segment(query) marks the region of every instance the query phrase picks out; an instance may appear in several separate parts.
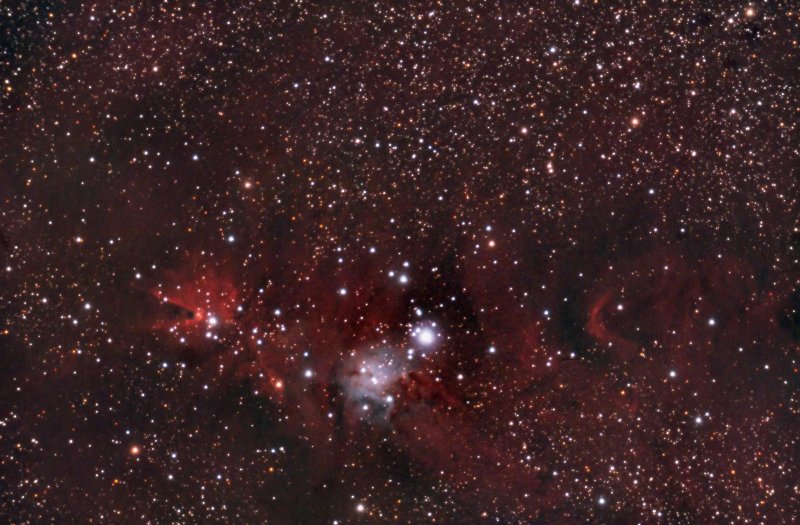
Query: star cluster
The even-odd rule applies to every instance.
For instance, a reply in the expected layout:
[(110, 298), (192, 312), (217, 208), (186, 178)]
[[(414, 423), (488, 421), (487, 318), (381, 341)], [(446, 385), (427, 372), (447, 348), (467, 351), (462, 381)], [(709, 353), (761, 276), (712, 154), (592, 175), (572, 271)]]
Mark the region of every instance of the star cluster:
[(0, 115), (3, 132), (0, 157), (0, 522), (19, 524), (65, 523), (486, 524), (794, 523), (800, 513), (800, 208), (800, 5), (788, 0), (742, 2), (480, 1), (428, 2), (194, 1), (22, 1), (0, 4)]

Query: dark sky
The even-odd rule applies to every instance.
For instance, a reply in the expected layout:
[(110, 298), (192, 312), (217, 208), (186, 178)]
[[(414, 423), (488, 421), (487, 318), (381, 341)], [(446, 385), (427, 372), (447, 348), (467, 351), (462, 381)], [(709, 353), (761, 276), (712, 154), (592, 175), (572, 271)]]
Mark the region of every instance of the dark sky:
[(87, 1), (16, 1), (0, 3), (0, 522), (17, 524), (584, 524), (794, 523), (800, 513), (800, 280), (800, 5), (793, 1), (616, 2), (581, 0), (525, 2)]

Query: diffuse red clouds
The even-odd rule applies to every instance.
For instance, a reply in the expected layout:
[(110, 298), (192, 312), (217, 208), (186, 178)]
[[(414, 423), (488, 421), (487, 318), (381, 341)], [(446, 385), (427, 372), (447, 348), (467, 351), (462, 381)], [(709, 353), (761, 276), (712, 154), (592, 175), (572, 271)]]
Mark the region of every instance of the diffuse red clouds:
[(778, 342), (789, 343), (778, 324), (780, 307), (790, 290), (775, 289), (774, 285), (765, 281), (763, 270), (741, 259), (728, 256), (711, 257), (691, 263), (689, 258), (677, 254), (660, 252), (623, 264), (621, 269), (601, 280), (592, 294), (597, 298), (590, 303), (586, 329), (594, 338), (623, 360), (632, 359), (643, 348), (657, 344), (677, 362), (713, 356), (713, 351), (701, 349), (711, 343), (717, 348), (728, 345), (750, 345), (754, 343)]
[(612, 291), (605, 291), (592, 305), (589, 314), (586, 328), (591, 335), (600, 342), (617, 345), (618, 350), (628, 358), (633, 357), (636, 351), (636, 345), (630, 341), (618, 336), (607, 328), (605, 318), (604, 311), (608, 308), (608, 304), (612, 298)]
[[(764, 371), (797, 369), (790, 363), (798, 345), (779, 321), (792, 290), (787, 276), (772, 275), (763, 261), (712, 252), (705, 256), (686, 250), (660, 248), (643, 255), (585, 266), (565, 265), (549, 275), (538, 266), (520, 264), (518, 270), (500, 273), (491, 271), (492, 254), (479, 255), (464, 271), (467, 292), (480, 303), (476, 309), (484, 338), (502, 350), (496, 358), (510, 364), (489, 377), (499, 390), (493, 394), (491, 421), (514, 419), (504, 408), (511, 406), (536, 423), (528, 428), (529, 445), (540, 465), (558, 465), (558, 457), (569, 457), (592, 474), (609, 468), (601, 458), (627, 458), (656, 473), (669, 485), (662, 492), (677, 500), (687, 499), (690, 508), (701, 508), (705, 480), (701, 474), (686, 471), (682, 464), (667, 464), (664, 458), (728, 453), (728, 461), (738, 464), (736, 480), (720, 482), (719, 494), (747, 490), (758, 469), (749, 453), (754, 433), (769, 442), (759, 421), (775, 407), (785, 406), (785, 387), (762, 390)], [(520, 307), (523, 291), (536, 292), (537, 311)], [(491, 442), (494, 447), (511, 447), (509, 434), (498, 432)], [(666, 428), (687, 428), (686, 434), (668, 436), (660, 432)], [(695, 438), (695, 425), (700, 431), (714, 435), (709, 443)], [(465, 417), (461, 428), (482, 428)], [(492, 367), (496, 360), (483, 360), (485, 367)], [(653, 495), (643, 488), (638, 498)], [(574, 317), (565, 323), (566, 311)], [(580, 359), (567, 358), (572, 351)], [(595, 447), (603, 453), (589, 453)], [(698, 490), (686, 491), (689, 484)]]
[[(744, 259), (724, 255), (698, 259), (663, 251), (620, 264), (620, 268), (599, 281), (588, 309), (587, 331), (595, 338), (602, 353), (629, 378), (633, 388), (621, 388), (642, 429), (634, 442), (638, 461), (659, 468), (675, 498), (684, 498), (690, 508), (701, 508), (710, 482), (718, 493), (740, 501), (750, 512), (759, 506), (752, 481), (760, 476), (762, 451), (753, 449), (756, 442), (762, 448), (780, 447), (780, 440), (771, 435), (771, 426), (762, 424), (787, 398), (785, 378), (798, 372), (791, 364), (798, 345), (780, 325), (781, 310), (792, 290), (781, 285), (784, 275), (766, 279), (766, 272), (757, 264)], [(679, 465), (662, 462), (664, 457), (712, 457), (721, 475), (710, 480)], [(671, 428), (688, 428), (687, 434), (668, 439), (651, 437), (644, 429)], [(773, 388), (763, 389), (763, 382), (776, 369)], [(605, 399), (621, 408), (623, 396), (609, 396)], [(694, 432), (701, 433), (703, 440), (696, 440)], [(597, 407), (609, 414), (613, 409)]]
[[(625, 367), (637, 376), (661, 384), (670, 373), (679, 381), (692, 380), (694, 396), (717, 399), (728, 387), (746, 391), (746, 384), (758, 380), (753, 371), (763, 367), (765, 363), (784, 361), (798, 346), (780, 326), (781, 309), (791, 291), (767, 281), (757, 265), (732, 256), (718, 256), (697, 260), (681, 254), (663, 250), (619, 265), (618, 269), (598, 281), (587, 308), (586, 330), (598, 344), (597, 350), (612, 362)], [(638, 408), (638, 391), (628, 392), (632, 400), (637, 399), (632, 409)], [(729, 400), (721, 399), (718, 406), (729, 408)], [(778, 394), (774, 391), (760, 399)]]
[[(564, 488), (550, 478), (566, 457), (590, 479), (609, 467), (591, 449), (599, 446), (611, 457), (629, 457), (652, 471), (670, 472), (679, 468), (663, 463), (663, 452), (677, 445), (632, 428), (661, 428), (666, 420), (684, 419), (689, 421), (712, 405), (716, 420), (742, 423), (756, 417), (766, 402), (733, 411), (726, 383), (746, 377), (750, 371), (730, 364), (726, 354), (744, 345), (750, 353), (753, 341), (769, 339), (773, 349), (788, 341), (777, 329), (776, 312), (783, 299), (756, 278), (757, 269), (741, 260), (722, 256), (690, 265), (688, 257), (663, 251), (615, 265), (617, 269), (595, 276), (584, 300), (580, 327), (591, 337), (582, 359), (569, 359), (570, 349), (531, 310), (522, 310), (506, 290), (516, 282), (514, 274), (489, 282), (468, 272), (451, 276), (472, 302), (477, 324), (467, 331), (442, 321), (448, 339), (428, 357), (397, 369), (378, 385), (374, 399), (350, 387), (357, 364), (369, 360), (403, 359), (408, 340), (409, 307), (405, 289), (387, 283), (385, 273), (367, 263), (342, 278), (348, 293), (338, 294), (340, 283), (324, 277), (327, 268), (314, 268), (302, 279), (284, 280), (284, 287), (269, 287), (240, 314), (232, 276), (193, 270), (170, 275), (162, 296), (199, 317), (177, 321), (183, 331), (207, 331), (207, 312), (219, 316), (219, 341), (207, 354), (207, 374), (218, 376), (221, 365), (230, 380), (250, 382), (255, 394), (271, 401), (285, 417), (279, 432), (304, 437), (311, 445), (312, 483), (321, 483), (358, 452), (353, 440), (368, 440), (378, 434), (388, 439), (429, 476), (444, 477), (456, 487), (463, 506), (478, 511), (520, 506), (527, 501), (555, 510), (564, 505)], [(697, 396), (691, 415), (672, 388), (682, 382), (714, 375), (719, 381), (691, 384)], [(394, 398), (376, 419), (361, 408), (364, 403), (381, 403), (381, 396)], [(574, 514), (555, 511), (552, 522), (568, 523)], [(742, 448), (744, 436), (731, 434), (725, 444)], [(667, 372), (677, 368), (680, 380), (670, 383)], [(176, 320), (165, 319), (157, 328), (175, 327)], [(548, 293), (556, 299), (562, 291), (556, 286)], [(700, 486), (702, 480), (692, 477), (683, 481)], [(499, 348), (497, 354), (487, 355), (489, 344)], [(752, 352), (746, 363), (764, 359)], [(454, 380), (457, 370), (464, 373), (464, 381)], [(670, 489), (687, 497), (680, 485)], [(613, 423), (625, 419), (631, 427)]]
[(147, 293), (159, 301), (167, 311), (153, 322), (153, 329), (186, 329), (186, 335), (197, 336), (190, 330), (208, 325), (212, 327), (230, 322), (236, 317), (239, 306), (239, 294), (230, 277), (214, 269), (201, 264), (194, 263), (179, 271), (164, 271), (164, 282), (146, 289)]
[(520, 460), (526, 455), (530, 436), (524, 433), (511, 440), (503, 428), (498, 429), (480, 404), (470, 406), (445, 387), (420, 374), (411, 374), (410, 379), (402, 382), (404, 388), (403, 401), (392, 411), (391, 420), (396, 441), (410, 458), (430, 473), (446, 479), (456, 487), (462, 508), (478, 513), (499, 508), (512, 508), (529, 498), (539, 505), (550, 505), (555, 497), (550, 487), (543, 483), (545, 473), (531, 463)]
[[(503, 455), (475, 422), (465, 401), (465, 393), (454, 385), (452, 379), (438, 380), (438, 368), (448, 368), (452, 349), (441, 348), (407, 365), (405, 350), (409, 342), (405, 320), (410, 314), (404, 288), (386, 283), (386, 276), (367, 264), (352, 275), (346, 294), (340, 294), (333, 283), (325, 287), (313, 272), (308, 279), (296, 279), (283, 290), (268, 289), (242, 313), (236, 313), (239, 295), (228, 275), (192, 269), (169, 273), (165, 284), (152, 293), (158, 300), (180, 308), (179, 316), (169, 313), (153, 325), (157, 330), (174, 330), (176, 326), (189, 345), (201, 344), (205, 371), (212, 377), (225, 370), (225, 377), (251, 383), (254, 393), (272, 401), (286, 417), (280, 432), (307, 436), (313, 444), (314, 479), (321, 480), (336, 470), (349, 455), (331, 449), (351, 449), (340, 442), (346, 435), (359, 435), (365, 425), (381, 429), (414, 461), (432, 473), (445, 472), (460, 483), (482, 485), (501, 495), (515, 494), (510, 500), (538, 489), (536, 477), (515, 465), (499, 467)], [(403, 366), (386, 375), (386, 385), (381, 375), (375, 396), (367, 397), (351, 384), (353, 374), (360, 374), (360, 363), (372, 360), (382, 367), (391, 358)], [(375, 419), (361, 409), (364, 403), (379, 404), (389, 397), (383, 416)], [(284, 308), (279, 317), (274, 314), (278, 305), (288, 304), (284, 297), (307, 297), (302, 309)], [(522, 492), (498, 488), (522, 476), (528, 481), (513, 484)], [(208, 342), (203, 335), (209, 330), (219, 335), (219, 342)], [(368, 371), (363, 379), (367, 389), (375, 371)], [(219, 319), (215, 327), (208, 327), (211, 314)]]

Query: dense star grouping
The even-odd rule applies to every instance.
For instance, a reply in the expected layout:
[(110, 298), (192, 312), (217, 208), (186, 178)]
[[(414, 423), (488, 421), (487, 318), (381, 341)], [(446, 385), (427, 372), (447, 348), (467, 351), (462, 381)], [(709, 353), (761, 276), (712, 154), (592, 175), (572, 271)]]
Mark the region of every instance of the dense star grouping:
[(2, 3), (0, 190), (0, 516), (4, 523), (537, 524), (618, 523), (794, 523), (800, 513), (800, 315), (799, 228), (800, 6), (791, 0), (652, 2), (360, 2), (252, 1), (68, 2), (24, 1)]

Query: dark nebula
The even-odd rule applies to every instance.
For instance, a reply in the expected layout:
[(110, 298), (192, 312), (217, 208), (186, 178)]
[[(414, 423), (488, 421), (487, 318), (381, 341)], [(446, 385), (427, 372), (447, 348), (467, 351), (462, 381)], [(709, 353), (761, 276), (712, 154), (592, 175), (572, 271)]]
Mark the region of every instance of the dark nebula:
[(0, 113), (3, 135), (0, 149), (0, 522), (12, 524), (584, 524), (795, 524), (800, 516), (800, 209), (800, 5), (793, 1), (612, 2), (584, 0), (529, 2), (69, 1), (0, 2)]

